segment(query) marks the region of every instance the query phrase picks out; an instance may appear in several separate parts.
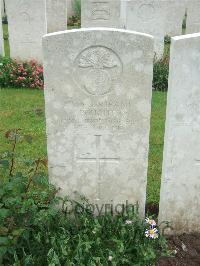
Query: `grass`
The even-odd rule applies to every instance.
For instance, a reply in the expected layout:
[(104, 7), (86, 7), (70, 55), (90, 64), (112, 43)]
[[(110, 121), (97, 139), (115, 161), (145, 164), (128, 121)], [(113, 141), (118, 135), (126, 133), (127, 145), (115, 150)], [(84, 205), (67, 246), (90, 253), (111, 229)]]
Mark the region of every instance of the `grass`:
[(9, 149), (9, 145), (4, 136), (6, 131), (11, 129), (20, 128), (24, 134), (30, 134), (34, 140), (30, 146), (25, 142), (23, 142), (18, 145), (17, 152), (19, 154), (19, 158), (36, 159), (46, 157), (46, 141), (45, 126), (44, 105), (44, 101), (43, 92), (35, 90), (32, 91), (27, 89), (1, 89), (0, 92), (0, 150), (0, 154), (5, 151)]
[(164, 140), (165, 118), (167, 98), (167, 92), (153, 92), (151, 122), (150, 141), (149, 156), (148, 175), (147, 198), (147, 202), (152, 203), (159, 203), (160, 184), (162, 168), (162, 162), (163, 152)]
[[(47, 156), (46, 145), (45, 120), (44, 109), (44, 99), (43, 92), (35, 90), (19, 89), (0, 89), (0, 96), (0, 154), (9, 149), (9, 145), (4, 136), (6, 131), (10, 129), (21, 128), (23, 133), (30, 134), (33, 138), (33, 142), (31, 145), (24, 142), (18, 145), (17, 151), (19, 158), (34, 159), (43, 158)], [(149, 166), (148, 171), (148, 178), (147, 201), (149, 203), (159, 203), (159, 198), (160, 182), (162, 161), (164, 126), (166, 102), (166, 93), (160, 92), (153, 92), (152, 107), (151, 129), (150, 140)]]

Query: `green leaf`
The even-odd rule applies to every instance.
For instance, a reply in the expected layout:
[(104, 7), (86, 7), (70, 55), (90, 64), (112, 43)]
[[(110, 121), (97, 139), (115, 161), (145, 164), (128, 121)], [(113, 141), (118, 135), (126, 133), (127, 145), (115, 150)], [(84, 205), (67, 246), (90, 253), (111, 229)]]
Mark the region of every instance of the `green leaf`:
[(0, 219), (4, 219), (8, 217), (9, 217), (10, 213), (10, 211), (8, 209), (2, 208), (0, 210)]
[(8, 237), (0, 237), (0, 246), (5, 246), (9, 244), (10, 242)]
[(12, 233), (13, 236), (18, 237), (21, 235), (22, 235), (22, 233), (26, 230), (24, 228), (20, 228), (20, 229), (13, 230)]

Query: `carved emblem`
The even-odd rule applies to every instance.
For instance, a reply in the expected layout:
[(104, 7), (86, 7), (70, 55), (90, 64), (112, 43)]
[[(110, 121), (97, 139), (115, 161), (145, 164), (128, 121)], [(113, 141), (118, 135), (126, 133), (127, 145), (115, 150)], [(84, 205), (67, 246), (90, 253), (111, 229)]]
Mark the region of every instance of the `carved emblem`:
[(144, 21), (149, 21), (153, 19), (154, 17), (155, 11), (155, 7), (151, 4), (144, 4), (140, 6), (138, 12), (138, 17), (142, 19)]
[(109, 20), (110, 15), (110, 11), (109, 4), (108, 2), (93, 2), (92, 5), (92, 10), (91, 14), (92, 20)]
[(87, 48), (80, 53), (76, 59), (75, 62), (77, 73), (79, 75), (75, 75), (76, 82), (78, 82), (82, 89), (84, 89), (87, 93), (95, 96), (99, 96), (104, 95), (108, 93), (112, 90), (114, 86), (114, 82), (118, 79), (122, 71), (122, 64), (120, 59), (115, 52), (108, 48), (101, 46), (93, 46), (88, 48)]

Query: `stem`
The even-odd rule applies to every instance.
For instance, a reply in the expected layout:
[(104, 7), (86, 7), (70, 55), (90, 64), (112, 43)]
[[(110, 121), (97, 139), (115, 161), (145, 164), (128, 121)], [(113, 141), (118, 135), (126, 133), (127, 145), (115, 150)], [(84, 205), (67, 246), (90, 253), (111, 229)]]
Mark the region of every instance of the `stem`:
[(25, 190), (26, 195), (28, 191), (32, 182), (33, 178), (35, 175), (37, 173), (40, 162), (40, 160), (38, 160), (37, 159), (36, 164), (35, 170), (32, 176), (30, 176), (29, 181)]
[(14, 160), (14, 155), (16, 147), (17, 140), (17, 136), (15, 134), (15, 137), (12, 150), (12, 156), (10, 170), (9, 175), (10, 177), (13, 176), (14, 165), (15, 161)]

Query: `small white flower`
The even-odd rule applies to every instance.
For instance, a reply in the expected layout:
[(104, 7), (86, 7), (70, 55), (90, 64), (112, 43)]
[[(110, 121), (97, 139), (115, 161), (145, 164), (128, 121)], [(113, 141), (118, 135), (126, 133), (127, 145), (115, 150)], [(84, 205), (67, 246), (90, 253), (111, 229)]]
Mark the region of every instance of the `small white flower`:
[(108, 261), (112, 261), (113, 257), (111, 256), (109, 256), (108, 259)]
[(151, 219), (148, 218), (148, 216), (145, 220), (145, 222), (151, 226), (152, 228), (156, 226), (156, 224), (155, 220)]
[(126, 219), (125, 224), (129, 225), (133, 223), (131, 220), (127, 220)]
[(158, 238), (158, 230), (155, 228), (150, 228), (152, 229), (147, 229), (145, 232), (145, 236), (148, 238), (154, 239)]

